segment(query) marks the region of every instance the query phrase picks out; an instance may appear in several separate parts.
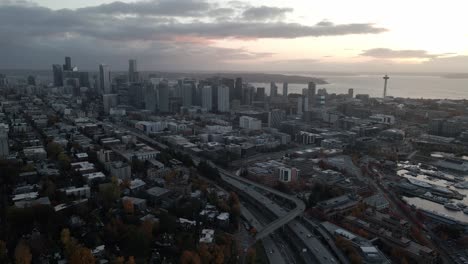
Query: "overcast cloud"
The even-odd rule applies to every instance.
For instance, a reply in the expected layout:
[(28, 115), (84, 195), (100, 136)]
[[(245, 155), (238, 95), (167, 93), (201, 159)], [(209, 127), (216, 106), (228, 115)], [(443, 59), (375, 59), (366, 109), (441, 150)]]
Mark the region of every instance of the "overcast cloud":
[(0, 68), (45, 68), (54, 63), (61, 63), (62, 57), (68, 55), (73, 56), (80, 67), (92, 69), (97, 67), (96, 63), (103, 62), (110, 64), (115, 68), (125, 69), (128, 58), (145, 58), (140, 64), (144, 67), (164, 69), (164, 67), (183, 68), (217, 68), (232, 61), (246, 61), (273, 56), (268, 52), (254, 52), (241, 48), (222, 48), (210, 45), (212, 41), (223, 39), (253, 39), (269, 38), (288, 39), (304, 37), (319, 37), (358, 34), (378, 34), (387, 30), (369, 23), (335, 24), (331, 22), (321, 22), (314, 25), (305, 25), (288, 21), (287, 16), (294, 9), (265, 6), (252, 6), (238, 2), (222, 5), (201, 0), (162, 0), (160, 1), (141, 1), (130, 3), (116, 2), (72, 10), (66, 9), (54, 10), (26, 1), (6, 1), (0, 4), (0, 40), (1, 48), (0, 53)]

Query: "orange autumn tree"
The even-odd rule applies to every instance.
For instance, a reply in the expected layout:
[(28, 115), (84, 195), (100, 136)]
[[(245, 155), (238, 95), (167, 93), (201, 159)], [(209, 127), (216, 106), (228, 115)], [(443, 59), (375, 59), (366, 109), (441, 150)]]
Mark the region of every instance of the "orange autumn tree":
[(74, 251), (70, 257), (70, 264), (95, 264), (95, 260), (94, 256), (91, 251), (91, 250), (87, 248), (82, 246), (77, 246), (79, 247), (75, 250)]
[(32, 260), (32, 255), (30, 249), (30, 248), (24, 240), (21, 240), (15, 249), (15, 263), (18, 264), (30, 264)]
[(199, 256), (196, 252), (185, 250), (187, 251), (184, 251), (181, 257), (180, 262), (182, 264), (201, 264), (201, 261)]
[(123, 203), (123, 208), (125, 213), (129, 214), (133, 214), (134, 212), (134, 205), (130, 199), (125, 199), (121, 202)]

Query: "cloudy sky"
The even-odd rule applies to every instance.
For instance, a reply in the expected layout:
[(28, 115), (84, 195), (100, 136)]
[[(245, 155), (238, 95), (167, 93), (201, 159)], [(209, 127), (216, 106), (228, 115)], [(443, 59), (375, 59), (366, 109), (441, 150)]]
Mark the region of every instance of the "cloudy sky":
[(119, 1), (101, 0), (0, 0), (0, 68), (48, 69), (52, 63), (62, 63), (64, 55), (71, 56), (73, 64), (88, 70), (96, 69), (99, 63), (106, 63), (116, 70), (126, 70), (129, 58), (137, 58), (140, 70), (218, 70), (281, 71), (363, 71), (468, 72), (468, 0), (399, 0), (387, 1), (365, 0), (328, 0), (324, 1), (302, 0), (261, 0), (243, 1), (217, 0), (123, 0)]

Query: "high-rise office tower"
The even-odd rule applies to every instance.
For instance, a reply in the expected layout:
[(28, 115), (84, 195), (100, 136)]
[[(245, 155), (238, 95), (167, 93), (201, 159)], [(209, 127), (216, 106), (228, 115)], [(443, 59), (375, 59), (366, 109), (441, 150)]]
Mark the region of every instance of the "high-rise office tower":
[(184, 83), (181, 88), (181, 93), (182, 105), (186, 107), (189, 107), (193, 105), (193, 88), (191, 83)]
[(62, 66), (58, 64), (55, 64), (52, 66), (53, 70), (53, 75), (54, 85), (55, 87), (59, 87), (63, 86), (63, 73)]
[(314, 96), (315, 96), (316, 92), (316, 86), (315, 82), (309, 82), (308, 85), (308, 93), (307, 95), (311, 101)]
[(8, 135), (7, 131), (2, 130), (1, 132), (0, 130), (0, 157), (7, 157), (9, 154), (9, 148)]
[(298, 115), (302, 115), (303, 113), (303, 105), (304, 101), (303, 96), (301, 96), (296, 99), (298, 99), (297, 104), (297, 113)]
[(263, 87), (258, 87), (256, 90), (256, 95), (255, 97), (257, 101), (263, 101), (265, 98), (265, 88)]
[(229, 88), (229, 87), (224, 85), (220, 85), (219, 87), (218, 85), (217, 103), (218, 111), (221, 112), (229, 112), (230, 108)]
[(354, 96), (354, 89), (350, 88), (348, 91), (348, 97), (353, 98)]
[(278, 109), (273, 109), (270, 113), (269, 111), (268, 121), (269, 127), (274, 128), (279, 128), (281, 124), (286, 118), (286, 114), (284, 110)]
[(271, 82), (270, 85), (270, 97), (276, 97), (278, 94), (278, 88), (276, 84), (274, 83), (276, 82)]
[(159, 111), (165, 113), (169, 112), (169, 87), (167, 82), (168, 81), (160, 82), (160, 83), (158, 87), (158, 107)]
[(226, 78), (222, 78), (220, 83), (228, 87), (229, 89), (229, 95), (230, 99), (233, 99), (235, 94), (235, 81), (234, 79)]
[(251, 105), (253, 100), (254, 100), (255, 93), (255, 89), (253, 86), (247, 85), (249, 86), (244, 87), (242, 97), (242, 104), (245, 105)]
[(243, 90), (242, 92), (243, 86), (243, 82), (242, 78), (238, 77), (235, 82), (235, 95), (233, 99), (242, 100), (242, 96)]
[(104, 94), (103, 97), (103, 102), (104, 112), (107, 114), (109, 114), (111, 108), (116, 107), (118, 104), (118, 95), (116, 94)]
[(110, 70), (109, 66), (104, 64), (100, 64), (99, 69), (99, 74), (100, 88), (100, 92), (103, 94), (109, 94), (112, 92), (111, 89), (111, 81)]
[(36, 85), (36, 81), (34, 76), (30, 75), (29, 77), (28, 75), (27, 81), (28, 85), (36, 86), (34, 85)]
[(63, 71), (72, 71), (71, 60), (71, 58), (69, 57), (65, 57), (65, 64), (63, 66)]
[(205, 85), (201, 87), (201, 91), (202, 107), (207, 109), (207, 111), (212, 111), (213, 109), (212, 105), (213, 99), (212, 91), (213, 92), (212, 86), (208, 85)]
[(283, 84), (283, 96), (287, 96), (288, 94), (288, 84), (289, 83), (285, 82)]
[(130, 61), (129, 59), (129, 65), (128, 78), (129, 82), (138, 82), (139, 78), (139, 74), (137, 68), (137, 62), (135, 59), (131, 59)]
[(142, 109), (145, 108), (145, 104), (144, 97), (145, 97), (144, 92), (144, 88), (143, 84), (139, 83), (133, 83), (129, 84), (128, 92), (129, 96), (129, 102), (130, 104), (138, 109)]
[(156, 112), (157, 108), (157, 93), (156, 88), (157, 84), (152, 84), (154, 83), (150, 84), (147, 84), (144, 88), (144, 98), (145, 110), (151, 111), (152, 112)]

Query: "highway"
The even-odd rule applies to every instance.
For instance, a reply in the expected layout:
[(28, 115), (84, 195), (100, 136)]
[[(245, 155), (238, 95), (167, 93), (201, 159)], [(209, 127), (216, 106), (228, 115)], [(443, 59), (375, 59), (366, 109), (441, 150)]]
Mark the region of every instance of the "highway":
[[(285, 257), (281, 254), (282, 252), (275, 242), (280, 242), (271, 238), (271, 236), (267, 236), (262, 240), (264, 248), (270, 264), (284, 264), (289, 263), (283, 258)], [(258, 221), (257, 219), (245, 205), (241, 204), (241, 213), (244, 218), (249, 222), (249, 224), (257, 230), (263, 229), (263, 224)]]
[[(222, 180), (236, 189), (243, 192), (277, 216), (278, 218), (259, 229), (255, 239), (257, 241), (262, 240), (266, 241), (268, 250), (268, 246), (275, 252), (279, 252), (277, 247), (273, 247), (273, 242), (269, 236), (275, 231), (292, 221), (297, 217), (302, 215), (306, 207), (304, 202), (296, 197), (246, 179), (224, 169), (209, 161), (207, 161), (212, 166), (218, 169)], [(337, 263), (335, 259), (321, 243), (318, 239), (310, 237), (305, 237), (302, 241), (310, 250), (308, 256), (312, 254), (318, 261), (318, 263)], [(256, 190), (260, 190), (274, 195), (290, 201), (296, 205), (292, 210), (288, 210), (280, 206), (264, 195)], [(144, 141), (160, 148), (167, 149), (168, 147), (150, 138), (142, 133), (131, 128), (130, 133)], [(311, 233), (307, 229), (296, 221), (292, 228), (298, 237), (302, 238), (301, 234)], [(185, 153), (191, 156), (196, 165), (202, 160), (190, 153)], [(278, 261), (275, 257), (274, 264)], [(258, 221), (256, 224), (261, 225)], [(251, 218), (253, 216), (246, 216)]]
[(313, 229), (318, 231), (320, 234), (326, 241), (328, 245), (339, 259), (342, 264), (348, 264), (350, 263), (346, 256), (344, 255), (342, 251), (338, 249), (335, 243), (335, 240), (332, 235), (328, 233), (328, 232), (323, 226), (318, 224), (312, 220), (311, 220), (307, 218), (303, 218), (305, 227), (309, 226)]
[(339, 263), (335, 258), (311, 231), (298, 221), (293, 219), (288, 225), (288, 226), (300, 240), (305, 246), (305, 248), (310, 254), (314, 256), (316, 263)]
[[(276, 190), (251, 181), (236, 175), (218, 167), (221, 177), (225, 182), (242, 191), (246, 192), (246, 194), (250, 196), (258, 202), (262, 203), (266, 208), (279, 217), (279, 218), (265, 226), (265, 227), (256, 234), (256, 239), (259, 240), (265, 237), (302, 214), (305, 210), (305, 206), (304, 202), (296, 197), (280, 192)], [(276, 195), (284, 199), (294, 202), (296, 206), (293, 210), (289, 211), (279, 206), (275, 203), (250, 187), (246, 187), (246, 185), (254, 187)]]

